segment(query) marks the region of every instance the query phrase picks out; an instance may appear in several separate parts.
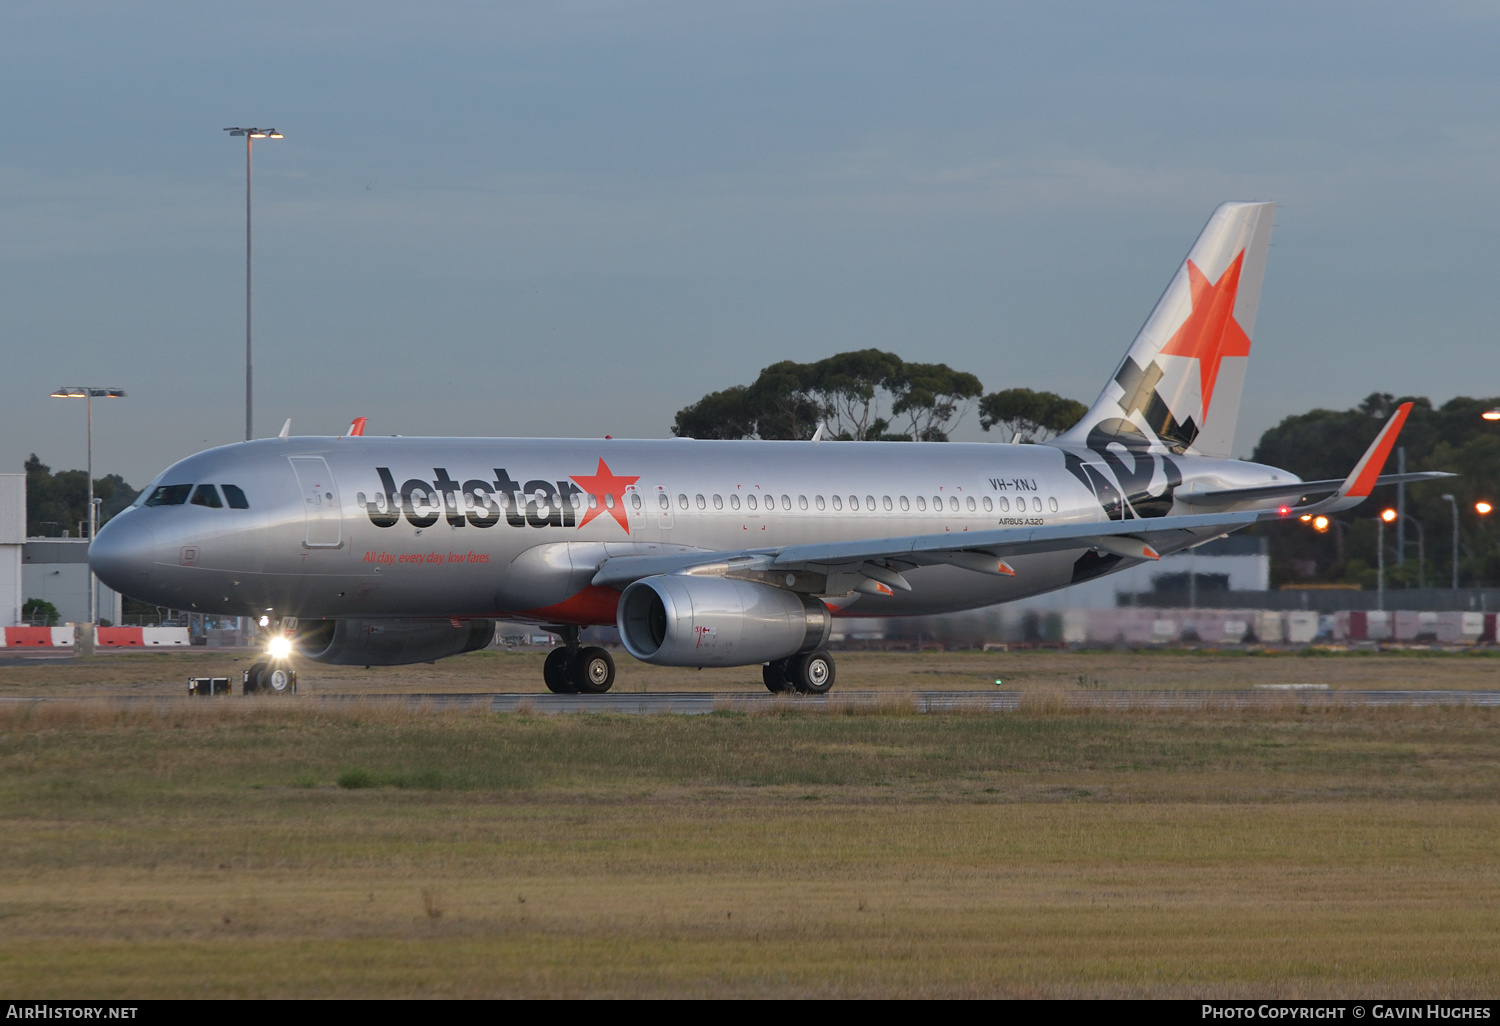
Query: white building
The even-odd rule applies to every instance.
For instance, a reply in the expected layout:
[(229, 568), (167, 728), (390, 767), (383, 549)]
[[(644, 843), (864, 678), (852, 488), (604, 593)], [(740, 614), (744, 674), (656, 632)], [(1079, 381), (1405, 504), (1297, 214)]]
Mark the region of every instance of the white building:
[(24, 473), (0, 473), (0, 626), (15, 625), (21, 623), (21, 608), (24, 602), (22, 560), (26, 521), (26, 477)]
[[(89, 597), (90, 576), (88, 565), (89, 540), (85, 538), (27, 538), (22, 547), (21, 577), (25, 599), (40, 599), (51, 603), (58, 609), (61, 623), (88, 623), (90, 618)], [(97, 609), (99, 618), (118, 626), (122, 617), (122, 598), (102, 583), (94, 582), (98, 590)]]

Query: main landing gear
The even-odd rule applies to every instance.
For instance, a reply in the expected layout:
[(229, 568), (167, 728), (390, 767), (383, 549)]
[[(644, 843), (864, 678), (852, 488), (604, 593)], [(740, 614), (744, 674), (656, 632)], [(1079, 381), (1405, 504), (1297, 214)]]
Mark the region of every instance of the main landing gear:
[(788, 693), (793, 692), (818, 695), (826, 694), (835, 682), (835, 666), (831, 656), (827, 651), (819, 650), (768, 663), (763, 665), (763, 680), (768, 690), (773, 693)]
[(564, 639), (564, 645), (550, 652), (545, 661), (543, 671), (544, 681), (550, 692), (561, 694), (602, 694), (610, 690), (615, 678), (615, 666), (612, 658), (606, 650), (598, 647), (579, 647), (577, 627), (566, 627), (558, 631)]

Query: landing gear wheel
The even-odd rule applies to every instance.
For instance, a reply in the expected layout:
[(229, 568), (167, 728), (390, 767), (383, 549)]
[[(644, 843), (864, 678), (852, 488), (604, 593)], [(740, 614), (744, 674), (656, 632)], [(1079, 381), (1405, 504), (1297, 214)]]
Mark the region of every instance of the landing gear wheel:
[(544, 662), (543, 674), (545, 683), (549, 691), (559, 694), (567, 694), (576, 693), (577, 687), (571, 679), (569, 651), (566, 647), (560, 647), (551, 651)]
[(269, 667), (261, 673), (260, 690), (268, 690), (275, 694), (283, 694), (294, 693), (296, 688), (296, 672), (286, 667)]
[(795, 690), (787, 678), (787, 668), (788, 660), (775, 660), (763, 665), (763, 680), (767, 690), (774, 694), (789, 692)]
[(242, 693), (251, 694), (261, 689), (261, 679), (269, 664), (265, 662), (255, 662), (244, 673), (242, 677)]
[(580, 650), (572, 661), (568, 675), (578, 693), (587, 694), (603, 694), (610, 689), (615, 678), (615, 666), (612, 658), (606, 650), (596, 647), (588, 647)]
[(835, 678), (834, 662), (828, 652), (821, 650), (793, 657), (788, 666), (788, 675), (799, 693), (818, 695), (825, 694), (832, 688)]

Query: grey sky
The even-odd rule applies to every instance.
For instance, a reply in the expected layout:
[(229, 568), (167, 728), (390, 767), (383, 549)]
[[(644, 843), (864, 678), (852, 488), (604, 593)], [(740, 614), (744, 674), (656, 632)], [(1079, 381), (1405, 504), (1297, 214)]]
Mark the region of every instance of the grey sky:
[(10, 2), (0, 12), (0, 308), (2, 461), (15, 470), (32, 450), (55, 467), (82, 466), (82, 404), (45, 398), (62, 383), (120, 384), (131, 396), (97, 410), (96, 470), (118, 470), (139, 487), (171, 460), (243, 433), (243, 147), (219, 130), (237, 122), (275, 125), (287, 139), (256, 145), (257, 432), (337, 433), (362, 414), (372, 433), (666, 435), (676, 409), (773, 363), (870, 345), (975, 372), (990, 390), (1024, 384), (1092, 400), (1216, 202), (1267, 197), (1281, 202), (1236, 445), (1243, 452), (1279, 417), (1317, 405), (1346, 407), (1373, 390), (1447, 397), (1500, 393), (1493, 339), (1500, 301), (1490, 248), (1500, 226), (1500, 16), (1492, 4), (623, 4), (83, 4)]

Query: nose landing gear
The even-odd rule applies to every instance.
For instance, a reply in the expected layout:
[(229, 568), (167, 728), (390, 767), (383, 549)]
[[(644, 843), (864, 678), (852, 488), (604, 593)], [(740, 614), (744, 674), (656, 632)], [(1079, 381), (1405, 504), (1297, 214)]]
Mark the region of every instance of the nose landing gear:
[(296, 670), (278, 662), (259, 661), (253, 664), (242, 673), (242, 694), (252, 694), (258, 692), (276, 694), (291, 694), (296, 692)]
[(598, 647), (579, 647), (578, 627), (567, 627), (557, 629), (564, 641), (564, 645), (550, 652), (545, 661), (543, 671), (544, 681), (550, 692), (561, 694), (603, 694), (611, 688), (615, 678), (615, 666), (612, 658), (606, 650)]

